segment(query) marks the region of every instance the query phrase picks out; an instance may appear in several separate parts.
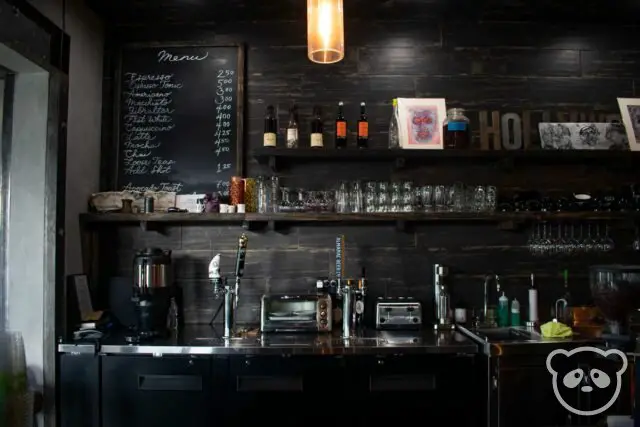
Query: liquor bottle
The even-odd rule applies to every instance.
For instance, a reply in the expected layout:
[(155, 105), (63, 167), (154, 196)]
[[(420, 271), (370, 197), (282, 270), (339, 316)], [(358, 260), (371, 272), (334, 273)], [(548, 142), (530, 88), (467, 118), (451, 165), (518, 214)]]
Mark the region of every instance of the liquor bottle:
[(339, 102), (338, 107), (338, 113), (336, 118), (335, 127), (335, 148), (346, 148), (347, 144), (347, 122), (344, 117), (343, 108), (343, 102)]
[(314, 117), (311, 123), (311, 133), (310, 144), (311, 148), (323, 148), (323, 127), (321, 115), (320, 107), (316, 106), (313, 113)]
[(361, 102), (360, 107), (360, 117), (358, 121), (357, 134), (357, 148), (367, 148), (368, 144), (369, 134), (368, 122), (366, 112), (366, 106), (364, 102)]
[(399, 133), (397, 115), (397, 99), (393, 99), (392, 103), (393, 109), (389, 127), (389, 132), (388, 136), (389, 144), (388, 144), (391, 149), (395, 148), (399, 148)]
[(299, 142), (298, 122), (297, 115), (297, 107), (294, 105), (290, 110), (289, 118), (289, 122), (287, 126), (286, 139), (286, 144), (287, 148), (298, 148)]
[(274, 108), (271, 104), (267, 107), (267, 111), (264, 122), (264, 126), (263, 147), (276, 147), (277, 137), (277, 121), (274, 112)]

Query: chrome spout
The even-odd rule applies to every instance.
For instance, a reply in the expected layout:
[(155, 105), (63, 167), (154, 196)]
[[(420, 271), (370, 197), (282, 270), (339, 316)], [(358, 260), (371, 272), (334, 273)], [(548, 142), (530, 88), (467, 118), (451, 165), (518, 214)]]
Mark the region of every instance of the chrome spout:
[(352, 327), (353, 307), (352, 294), (353, 290), (348, 280), (346, 285), (342, 287), (340, 292), (342, 297), (343, 306), (342, 331), (342, 337), (346, 339), (351, 338)]
[(482, 323), (489, 326), (495, 326), (495, 311), (490, 317), (489, 313), (490, 307), (489, 301), (490, 297), (490, 290), (489, 285), (492, 280), (494, 280), (496, 285), (496, 295), (499, 295), (500, 289), (500, 279), (498, 275), (493, 273), (485, 275), (484, 285), (483, 300), (483, 316)]
[[(224, 318), (223, 339), (229, 339), (233, 337), (235, 333), (235, 313), (237, 309), (241, 278), (243, 276), (248, 238), (244, 233), (239, 237), (236, 257), (235, 276), (235, 280), (233, 286), (229, 285), (226, 278), (220, 275), (220, 254), (216, 255), (210, 264), (209, 273), (209, 278), (213, 288), (213, 294), (216, 299), (223, 297)], [(217, 312), (210, 323), (214, 322)]]

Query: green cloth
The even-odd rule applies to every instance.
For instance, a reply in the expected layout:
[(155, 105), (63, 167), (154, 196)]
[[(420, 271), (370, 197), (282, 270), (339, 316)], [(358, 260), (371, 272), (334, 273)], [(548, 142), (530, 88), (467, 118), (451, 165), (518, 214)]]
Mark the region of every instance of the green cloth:
[(540, 327), (543, 338), (568, 338), (573, 336), (573, 333), (570, 327), (562, 323), (555, 321), (545, 323)]

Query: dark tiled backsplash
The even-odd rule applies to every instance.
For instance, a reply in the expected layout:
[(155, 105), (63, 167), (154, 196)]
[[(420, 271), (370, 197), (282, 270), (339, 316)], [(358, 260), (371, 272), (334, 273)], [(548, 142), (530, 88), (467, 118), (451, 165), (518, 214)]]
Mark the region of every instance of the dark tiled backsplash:
[(136, 249), (149, 246), (171, 249), (175, 276), (184, 293), (185, 321), (189, 323), (209, 322), (220, 303), (214, 299), (208, 279), (208, 265), (214, 254), (221, 253), (221, 268), (223, 275), (232, 276), (235, 263), (237, 239), (242, 232), (248, 233), (249, 240), (245, 271), (242, 282), (239, 312), (237, 318), (239, 322), (258, 322), (260, 297), (263, 293), (312, 292), (318, 277), (332, 277), (335, 272), (335, 237), (343, 233), (346, 243), (346, 277), (358, 277), (364, 266), (369, 280), (369, 304), (378, 296), (413, 296), (420, 299), (426, 307), (425, 313), (431, 314), (432, 300), (433, 264), (440, 263), (449, 266), (451, 272), (452, 304), (478, 308), (482, 306), (484, 274), (491, 272), (500, 274), (502, 288), (510, 298), (517, 297), (526, 308), (529, 275), (535, 272), (540, 289), (541, 315), (545, 315), (548, 306), (563, 293), (562, 269), (569, 269), (571, 292), (577, 305), (589, 302), (587, 266), (597, 263), (632, 261), (634, 255), (623, 250), (610, 254), (595, 256), (575, 256), (562, 259), (532, 257), (526, 248), (527, 233), (502, 231), (491, 225), (456, 225), (420, 226), (406, 232), (398, 231), (393, 226), (308, 226), (292, 227), (281, 232), (267, 231), (245, 231), (239, 226), (167, 226), (162, 232), (144, 231), (135, 226), (118, 228), (115, 257), (102, 271), (111, 271), (110, 275), (131, 276), (133, 257)]

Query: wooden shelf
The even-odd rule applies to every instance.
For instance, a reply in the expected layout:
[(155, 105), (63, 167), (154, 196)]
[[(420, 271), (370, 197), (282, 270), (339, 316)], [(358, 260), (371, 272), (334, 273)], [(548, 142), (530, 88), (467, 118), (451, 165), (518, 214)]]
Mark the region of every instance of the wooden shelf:
[(401, 229), (408, 223), (453, 222), (466, 223), (492, 223), (506, 225), (511, 225), (534, 221), (632, 221), (640, 219), (640, 213), (634, 212), (557, 212), (461, 213), (435, 212), (429, 213), (338, 214), (334, 213), (279, 213), (261, 214), (257, 213), (235, 214), (160, 213), (146, 214), (100, 213), (81, 214), (80, 219), (83, 225), (98, 224), (140, 224), (146, 230), (150, 223), (158, 226), (167, 225), (171, 223), (180, 224), (229, 223), (241, 223), (245, 228), (249, 228), (253, 225), (268, 224), (270, 228), (275, 228), (276, 224), (311, 223), (339, 223), (362, 224), (384, 223), (395, 224)]
[(640, 215), (634, 212), (514, 212), (478, 213), (435, 212), (431, 213), (366, 213), (360, 214), (316, 213), (277, 213), (267, 214), (249, 213), (244, 216), (247, 221), (309, 222), (391, 222), (400, 220), (405, 221), (428, 222), (450, 221), (497, 222), (508, 220), (534, 220), (538, 221), (551, 220), (557, 221), (570, 220), (595, 221), (610, 220), (621, 220), (634, 219)]
[(257, 148), (250, 153), (259, 163), (268, 164), (274, 171), (280, 164), (289, 162), (318, 160), (329, 161), (384, 161), (395, 162), (397, 167), (401, 167), (408, 163), (414, 162), (427, 163), (431, 161), (443, 161), (448, 160), (478, 162), (496, 162), (509, 165), (515, 162), (522, 163), (535, 163), (574, 164), (612, 162), (625, 165), (640, 161), (640, 152), (620, 151), (585, 150), (581, 151), (573, 150), (490, 150), (413, 150), (391, 149), (339, 149), (329, 148), (323, 149), (301, 148), (294, 149), (280, 148)]
[(216, 222), (241, 222), (245, 220), (245, 214), (230, 214), (208, 213), (155, 213), (145, 214), (123, 213), (84, 213), (80, 215), (81, 223), (89, 224), (94, 223), (138, 223), (143, 222), (166, 223), (191, 223), (195, 222), (199, 223)]

